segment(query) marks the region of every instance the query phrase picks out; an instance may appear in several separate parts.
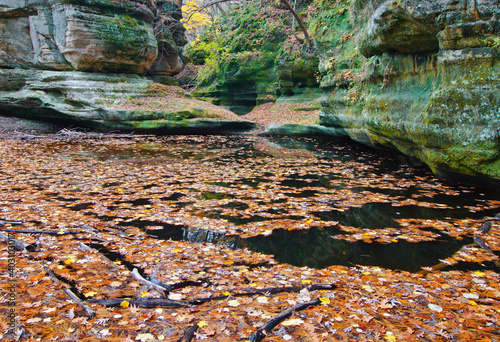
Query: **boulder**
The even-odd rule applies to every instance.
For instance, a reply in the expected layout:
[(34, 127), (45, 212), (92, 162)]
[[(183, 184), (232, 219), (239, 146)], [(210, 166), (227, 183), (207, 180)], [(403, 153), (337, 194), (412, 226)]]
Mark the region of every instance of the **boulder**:
[(204, 102), (186, 96), (180, 87), (162, 85), (140, 76), (128, 74), (89, 73), (73, 71), (62, 71), (7, 69), (0, 69), (0, 77), (4, 91), (0, 92), (0, 112), (19, 117), (58, 123), (70, 124), (102, 130), (116, 130), (140, 132), (147, 131), (162, 134), (178, 134), (239, 133), (257, 128), (253, 122), (241, 120), (234, 113)]

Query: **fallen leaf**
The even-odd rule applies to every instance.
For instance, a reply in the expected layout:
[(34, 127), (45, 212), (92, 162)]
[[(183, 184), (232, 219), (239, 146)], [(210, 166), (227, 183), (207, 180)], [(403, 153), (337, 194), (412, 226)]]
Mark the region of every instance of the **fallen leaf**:
[(234, 307), (238, 307), (240, 304), (241, 303), (237, 300), (230, 300), (228, 303), (229, 306)]
[(152, 334), (148, 333), (142, 333), (138, 335), (137, 335), (135, 339), (144, 342), (148, 342), (154, 340), (154, 336)]
[(431, 311), (442, 312), (443, 310), (440, 306), (433, 304), (428, 304), (429, 309), (433, 310)]
[(320, 297), (319, 299), (321, 303), (321, 304), (326, 305), (330, 304), (330, 299), (325, 297)]
[(304, 322), (303, 320), (299, 318), (294, 318), (296, 319), (291, 319), (283, 321), (281, 324), (285, 326), (295, 326), (303, 324)]

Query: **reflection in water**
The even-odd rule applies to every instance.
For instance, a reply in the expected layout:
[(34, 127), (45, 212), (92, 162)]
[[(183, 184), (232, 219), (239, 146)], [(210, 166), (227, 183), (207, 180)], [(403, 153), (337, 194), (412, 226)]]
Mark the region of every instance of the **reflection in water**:
[(430, 266), (453, 254), (465, 244), (471, 243), (473, 239), (456, 240), (445, 236), (439, 241), (412, 243), (402, 240), (395, 243), (385, 244), (375, 242), (369, 243), (361, 241), (352, 242), (333, 238), (334, 234), (339, 232), (332, 229), (321, 229), (313, 228), (307, 231), (289, 231), (277, 228), (270, 236), (265, 237), (261, 236), (245, 239), (243, 245), (251, 249), (262, 253), (273, 254), (279, 262), (288, 263), (298, 266), (307, 266), (317, 268), (321, 268), (333, 265), (343, 265), (347, 266), (364, 265), (377, 266), (414, 272), (420, 270), (422, 266)]
[[(109, 221), (115, 221), (124, 226), (137, 226), (157, 238), (223, 244), (232, 248), (248, 248), (254, 251), (274, 255), (277, 261), (299, 266), (324, 267), (331, 265), (376, 265), (389, 268), (413, 271), (438, 263), (472, 240), (468, 238), (470, 221), (494, 215), (499, 211), (498, 205), (489, 206), (487, 201), (499, 196), (475, 188), (443, 185), (424, 168), (415, 168), (401, 159), (374, 151), (352, 142), (304, 138), (212, 137), (186, 137), (156, 138), (147, 143), (130, 142), (123, 145), (91, 145), (61, 146), (67, 150), (60, 155), (91, 163), (112, 164), (123, 171), (120, 177), (94, 178), (90, 180), (103, 196), (94, 203), (78, 198), (79, 194), (66, 198), (53, 191), (53, 196), (64, 206)], [(363, 234), (369, 231), (376, 235), (385, 230), (399, 232), (370, 243), (363, 241)], [(438, 240), (415, 243), (405, 241), (405, 237), (420, 235)], [(447, 228), (459, 233), (464, 239), (455, 239), (447, 235)], [(150, 173), (143, 179), (136, 178), (146, 170)]]
[[(306, 231), (275, 229), (271, 235), (242, 238), (238, 236), (231, 236), (205, 229), (175, 225), (169, 225), (160, 230), (150, 230), (146, 233), (162, 239), (180, 240), (198, 243), (212, 243), (221, 244), (234, 249), (245, 248), (264, 254), (272, 254), (278, 262), (291, 264), (297, 266), (307, 266), (315, 268), (321, 268), (333, 265), (343, 265), (348, 266), (363, 265), (376, 266), (413, 272), (419, 271), (421, 267), (434, 265), (458, 251), (462, 246), (473, 242), (472, 238), (457, 240), (445, 235), (437, 241), (414, 243), (401, 240), (395, 243), (385, 244), (375, 242), (367, 243), (362, 241), (352, 242), (335, 238), (334, 235), (339, 233), (339, 229), (331, 228), (312, 228)], [(148, 222), (149, 225), (159, 223)]]

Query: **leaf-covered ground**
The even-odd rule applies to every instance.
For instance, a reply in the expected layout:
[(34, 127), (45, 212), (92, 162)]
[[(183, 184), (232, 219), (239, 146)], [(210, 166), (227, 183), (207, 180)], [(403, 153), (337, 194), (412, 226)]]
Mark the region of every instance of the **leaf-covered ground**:
[[(12, 136), (0, 140), (0, 233), (28, 244), (27, 250), (10, 253), (6, 241), (0, 243), (2, 301), (0, 321), (3, 341), (60, 341), (244, 341), (275, 316), (298, 304), (319, 300), (286, 318), (269, 331), (263, 341), (474, 341), (499, 341), (500, 299), (498, 256), (500, 249), (500, 230), (494, 216), (500, 211), (500, 201), (496, 193), (471, 188), (445, 185), (424, 170), (414, 169), (403, 160), (370, 152), (348, 144), (307, 139), (285, 140), (250, 137), (175, 137), (125, 136), (110, 138), (98, 135), (67, 134), (27, 140)], [(264, 250), (277, 233), (295, 234), (308, 231), (323, 232), (312, 243), (300, 234), (300, 244), (336, 246), (335, 241), (341, 241), (346, 247), (328, 252), (333, 255), (355, 253), (347, 246), (380, 246), (397, 247), (444, 241), (457, 241), (457, 251), (418, 272), (403, 271), (383, 266), (403, 255), (388, 253), (377, 267), (351, 263), (320, 268), (303, 267), (329, 259), (324, 250), (311, 247), (303, 262), (285, 263), (278, 261), (283, 251), (261, 254), (252, 239), (261, 239)], [(68, 298), (65, 287), (80, 297), (80, 306)], [(136, 277), (137, 273), (160, 286), (161, 292)], [(9, 309), (14, 308), (16, 328), (10, 330)], [(145, 308), (150, 300), (163, 298), (159, 305)], [(95, 314), (92, 318), (81, 306), (84, 301)], [(471, 240), (477, 234), (483, 247)], [(486, 233), (485, 222), (493, 223)]]

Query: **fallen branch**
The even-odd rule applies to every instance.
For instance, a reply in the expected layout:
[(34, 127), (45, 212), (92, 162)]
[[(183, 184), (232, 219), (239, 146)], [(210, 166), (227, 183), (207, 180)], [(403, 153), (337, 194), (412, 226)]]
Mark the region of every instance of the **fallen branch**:
[(8, 224), (17, 226), (19, 225), (23, 225), (23, 222), (21, 221), (15, 221), (0, 219), (0, 225), (4, 225)]
[(100, 305), (118, 307), (124, 301), (128, 301), (132, 305), (144, 308), (165, 307), (190, 307), (202, 304), (206, 302), (218, 300), (224, 300), (230, 297), (252, 296), (260, 294), (265, 294), (267, 295), (286, 292), (299, 292), (304, 289), (308, 289), (308, 291), (323, 290), (330, 290), (338, 287), (334, 284), (315, 284), (308, 286), (285, 287), (279, 288), (269, 288), (257, 290), (253, 289), (243, 289), (249, 292), (236, 293), (228, 295), (197, 299), (186, 301), (180, 301), (161, 298), (146, 298), (136, 299), (118, 298), (102, 300), (90, 300), (87, 302)]
[(276, 287), (261, 289), (249, 289), (247, 288), (241, 289), (246, 292), (232, 293), (229, 295), (220, 296), (208, 298), (198, 299), (189, 301), (190, 304), (198, 305), (209, 301), (218, 300), (223, 300), (229, 297), (253, 296), (256, 295), (268, 295), (286, 292), (299, 292), (306, 288), (308, 291), (325, 290), (330, 290), (334, 289), (338, 286), (334, 284), (311, 284), (313, 285), (305, 286), (286, 287), (276, 288)]
[[(480, 229), (479, 230), (480, 235), (484, 235), (488, 233), (491, 230), (492, 226), (491, 220), (489, 221), (484, 223)], [(496, 219), (500, 221), (500, 218)]]
[(2, 229), (2, 231), (11, 232), (22, 234), (36, 234), (57, 235), (66, 235), (87, 234), (92, 232), (86, 231), (64, 231), (44, 230), (40, 230), (20, 229), (21, 230), (13, 229)]
[(165, 293), (166, 289), (163, 287), (143, 278), (139, 273), (137, 269), (138, 268), (134, 268), (131, 274), (134, 278), (147, 286), (148, 288), (153, 290), (157, 292), (163, 297), (165, 297)]
[[(495, 258), (497, 258), (496, 254), (491, 250), (487, 244), (478, 236), (474, 236), (474, 240), (477, 245), (478, 246), (484, 250), (485, 252), (489, 254)], [(500, 261), (498, 260), (494, 260), (493, 262), (497, 268), (500, 268)]]
[(118, 234), (126, 237), (130, 239), (133, 239), (133, 235), (119, 230), (117, 229), (106, 227), (101, 228), (105, 231), (112, 233)]
[(313, 305), (317, 305), (322, 302), (318, 299), (315, 300), (298, 304), (284, 311), (277, 315), (266, 323), (260, 328), (249, 336), (249, 340), (253, 342), (257, 342), (263, 339), (268, 336), (268, 335), (272, 330), (274, 328), (284, 320), (292, 315), (294, 312), (303, 310)]
[(98, 299), (88, 300), (89, 303), (94, 304), (100, 305), (108, 307), (119, 307), (123, 301), (127, 301), (131, 305), (138, 307), (145, 308), (167, 307), (171, 308), (184, 307), (192, 307), (191, 303), (181, 301), (171, 300), (166, 298), (150, 299), (139, 299), (117, 298), (110, 299)]
[(93, 318), (95, 316), (95, 312), (83, 301), (76, 296), (70, 289), (66, 287), (66, 284), (62, 283), (52, 271), (47, 267), (43, 261), (42, 260), (42, 265), (45, 271), (51, 279), (55, 282), (57, 286), (62, 288), (63, 291), (78, 305), (83, 309), (85, 310), (89, 318)]
[(10, 245), (12, 245), (14, 248), (15, 249), (19, 251), (24, 251), (29, 245), (29, 244), (22, 241), (16, 239), (10, 236), (6, 235), (0, 233), (0, 238)]
[(195, 334), (198, 329), (198, 323), (195, 323), (194, 325), (190, 327), (180, 339), (175, 342), (188, 342), (192, 340), (195, 336)]

